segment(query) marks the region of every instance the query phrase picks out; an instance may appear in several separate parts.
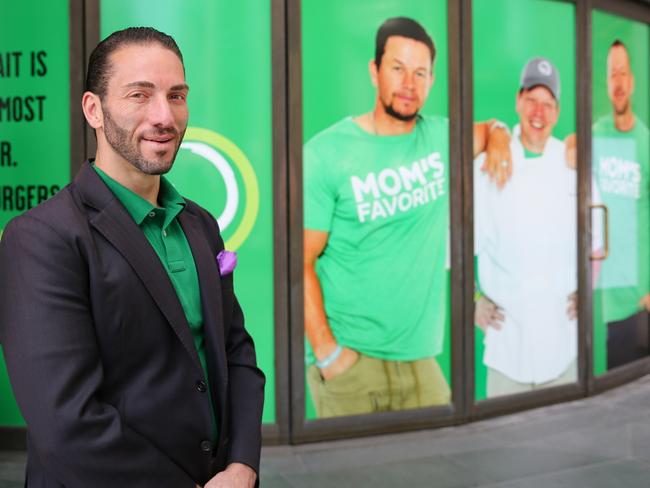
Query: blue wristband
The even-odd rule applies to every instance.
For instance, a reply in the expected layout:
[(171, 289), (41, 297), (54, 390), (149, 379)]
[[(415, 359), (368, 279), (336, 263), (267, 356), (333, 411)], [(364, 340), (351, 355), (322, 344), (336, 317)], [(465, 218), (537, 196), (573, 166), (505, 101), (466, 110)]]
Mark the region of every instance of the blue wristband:
[(323, 369), (333, 364), (340, 355), (343, 349), (341, 345), (337, 345), (336, 349), (328, 356), (321, 361), (316, 360), (316, 366), (321, 369)]

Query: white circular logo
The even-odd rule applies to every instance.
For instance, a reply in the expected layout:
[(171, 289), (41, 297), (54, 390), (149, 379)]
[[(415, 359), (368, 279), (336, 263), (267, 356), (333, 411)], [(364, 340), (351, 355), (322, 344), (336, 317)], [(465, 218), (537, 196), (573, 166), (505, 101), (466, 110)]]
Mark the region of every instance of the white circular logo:
[(231, 167), (224, 157), (212, 147), (202, 142), (183, 142), (181, 148), (190, 150), (191, 152), (203, 157), (215, 166), (222, 176), (226, 187), (226, 194), (227, 198), (225, 207), (217, 220), (222, 231), (226, 229), (232, 221), (237, 211), (239, 196), (239, 191), (235, 175)]
[(538, 63), (537, 68), (538, 66), (538, 71), (545, 76), (551, 76), (552, 72), (552, 68), (549, 62), (545, 60), (543, 60)]
[[(199, 160), (187, 160), (187, 165), (183, 164), (183, 157), (179, 155), (179, 160), (169, 175), (172, 184), (176, 178), (182, 192), (212, 213), (217, 218), (221, 231), (226, 231), (224, 237), (226, 249), (236, 251), (248, 238), (256, 222), (259, 208), (259, 187), (255, 170), (248, 158), (238, 146), (224, 136), (211, 130), (197, 127), (188, 127), (181, 149), (198, 156)], [(226, 188), (221, 189), (214, 176), (205, 173), (205, 165), (212, 168), (218, 172)], [(193, 169), (199, 172), (206, 181), (197, 181)], [(218, 188), (218, 194), (214, 193)]]

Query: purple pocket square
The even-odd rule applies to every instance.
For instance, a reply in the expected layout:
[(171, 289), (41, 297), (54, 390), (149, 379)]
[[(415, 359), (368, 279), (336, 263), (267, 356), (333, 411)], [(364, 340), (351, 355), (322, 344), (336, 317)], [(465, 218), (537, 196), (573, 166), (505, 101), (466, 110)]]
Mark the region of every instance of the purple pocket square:
[(226, 251), (228, 250), (221, 250), (217, 256), (217, 261), (219, 266), (220, 274), (223, 276), (227, 275), (233, 272), (237, 264), (237, 256), (236, 252)]

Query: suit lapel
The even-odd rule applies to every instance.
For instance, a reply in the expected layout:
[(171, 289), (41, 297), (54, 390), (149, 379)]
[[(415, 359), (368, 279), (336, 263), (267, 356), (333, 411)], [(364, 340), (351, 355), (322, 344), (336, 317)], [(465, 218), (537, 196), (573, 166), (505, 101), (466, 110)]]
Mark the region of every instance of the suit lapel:
[(175, 290), (159, 258), (141, 230), (136, 224), (118, 200), (103, 183), (89, 164), (84, 164), (75, 182), (85, 203), (99, 210), (90, 220), (90, 224), (94, 227), (112, 244), (131, 266), (162, 312), (198, 368), (202, 369), (187, 320)]
[[(212, 389), (213, 399), (216, 405), (220, 405), (223, 413), (223, 397), (227, 385), (224, 336), (224, 323), (220, 275), (216, 258), (205, 238), (205, 232), (202, 228), (198, 218), (186, 209), (179, 216), (179, 221), (188, 240), (194, 258), (199, 280), (203, 316), (206, 351), (206, 358), (210, 375), (209, 381), (214, 385)], [(221, 391), (222, 395), (215, 395)]]

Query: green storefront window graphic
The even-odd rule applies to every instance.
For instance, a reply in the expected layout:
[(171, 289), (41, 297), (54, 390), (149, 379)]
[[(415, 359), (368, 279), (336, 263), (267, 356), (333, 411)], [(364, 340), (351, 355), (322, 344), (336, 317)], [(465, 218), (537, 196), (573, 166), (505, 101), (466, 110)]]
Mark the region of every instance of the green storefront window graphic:
[[(0, 238), (5, 227), (11, 219), (51, 197), (68, 183), (70, 170), (70, 116), (69, 13), (68, 1), (33, 0), (28, 2), (15, 2), (10, 5), (3, 4), (0, 34), (0, 167)], [(0, 426), (20, 426), (25, 424), (14, 401), (0, 348)]]
[[(245, 242), (254, 226), (259, 210), (259, 188), (254, 169), (245, 154), (231, 141), (222, 135), (207, 129), (188, 127), (181, 148), (201, 158), (198, 162), (181, 154), (180, 164), (176, 164), (169, 176), (178, 184), (188, 188), (187, 198), (205, 202), (207, 208), (217, 219), (225, 240), (226, 249), (236, 251)], [(191, 185), (192, 181), (202, 181), (203, 185)], [(222, 185), (217, 184), (219, 179), (223, 181)], [(218, 185), (220, 191), (214, 191)]]
[(648, 64), (650, 44), (650, 27), (646, 24), (595, 9), (593, 17), (592, 71), (593, 75), (592, 98), (593, 102), (592, 151), (592, 203), (605, 205), (608, 211), (608, 226), (601, 230), (598, 225), (601, 215), (596, 215), (592, 235), (594, 242), (609, 240), (609, 253), (606, 258), (595, 262), (593, 272), (593, 342), (594, 374), (599, 375), (613, 368), (647, 356), (650, 352), (648, 341), (650, 317), (643, 302), (650, 300), (650, 254), (647, 249), (650, 239), (650, 166), (649, 97), (648, 86), (650, 71)]

